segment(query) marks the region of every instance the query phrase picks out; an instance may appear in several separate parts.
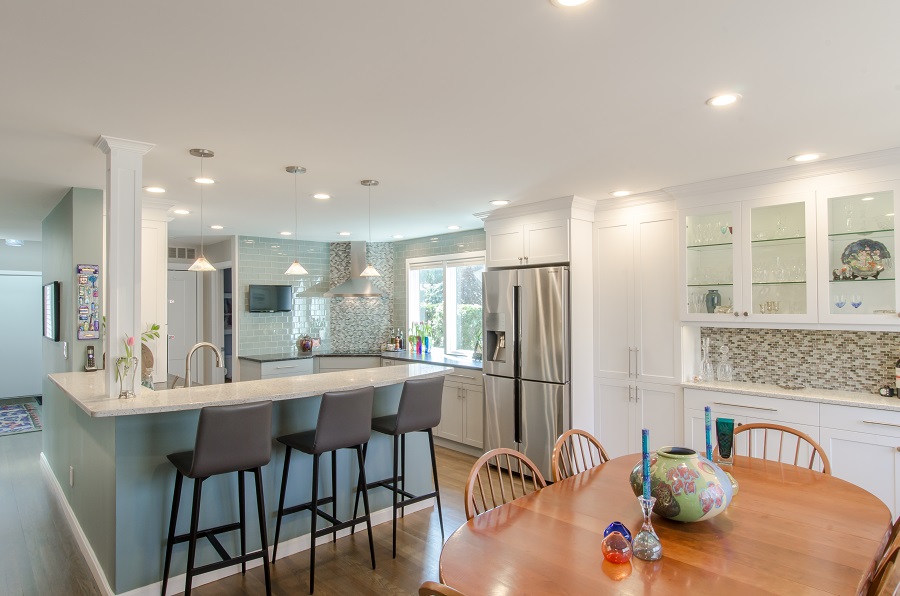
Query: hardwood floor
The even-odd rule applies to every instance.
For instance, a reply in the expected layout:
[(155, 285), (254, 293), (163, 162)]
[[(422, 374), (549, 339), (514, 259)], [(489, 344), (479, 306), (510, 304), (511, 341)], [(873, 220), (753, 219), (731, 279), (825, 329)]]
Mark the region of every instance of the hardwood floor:
[(100, 593), (69, 527), (64, 514), (43, 477), (39, 462), (42, 440), (41, 432), (0, 437), (0, 554), (0, 593), (11, 596), (61, 594), (76, 596), (92, 596)]
[[(100, 593), (59, 507), (40, 470), (41, 432), (0, 437), (0, 595), (40, 595), (92, 596)], [(442, 544), (437, 512), (432, 508), (410, 514), (398, 521), (398, 551), (396, 560), (391, 558), (391, 523), (382, 524), (374, 528), (377, 570), (370, 569), (366, 534), (362, 532), (317, 547), (316, 595), (412, 595), (425, 580), (438, 580), (438, 565)], [(465, 480), (475, 458), (436, 446), (446, 537), (464, 523), (463, 492)], [(308, 594), (309, 552), (301, 552), (277, 561), (271, 568), (274, 595)], [(247, 571), (246, 576), (236, 575), (192, 590), (199, 596), (264, 594), (262, 567)]]

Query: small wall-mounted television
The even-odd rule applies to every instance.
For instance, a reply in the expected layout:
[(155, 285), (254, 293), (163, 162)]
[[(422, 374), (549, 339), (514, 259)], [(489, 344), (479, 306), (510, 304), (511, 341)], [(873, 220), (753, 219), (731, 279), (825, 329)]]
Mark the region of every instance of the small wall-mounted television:
[(55, 281), (43, 286), (43, 336), (55, 342), (60, 341), (60, 282)]
[(249, 312), (267, 313), (274, 312), (292, 312), (292, 287), (281, 285), (249, 285)]

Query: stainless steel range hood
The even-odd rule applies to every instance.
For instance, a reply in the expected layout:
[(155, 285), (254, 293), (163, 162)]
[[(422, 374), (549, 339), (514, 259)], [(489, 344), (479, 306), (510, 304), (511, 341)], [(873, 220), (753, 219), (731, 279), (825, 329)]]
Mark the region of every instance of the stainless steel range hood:
[(366, 241), (355, 241), (350, 243), (350, 261), (351, 273), (349, 279), (324, 293), (324, 297), (369, 297), (380, 296), (381, 292), (376, 289), (368, 278), (359, 276), (367, 266), (366, 259)]

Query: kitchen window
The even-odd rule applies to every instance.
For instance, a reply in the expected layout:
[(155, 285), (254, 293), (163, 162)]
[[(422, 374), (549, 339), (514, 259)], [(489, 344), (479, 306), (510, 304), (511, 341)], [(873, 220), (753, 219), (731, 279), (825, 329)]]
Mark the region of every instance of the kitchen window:
[(431, 324), (433, 331), (432, 346), (443, 348), (446, 353), (459, 353), (470, 355), (476, 348), (481, 349), (482, 309), (482, 273), (485, 267), (484, 251), (429, 257), (412, 258), (407, 260), (408, 303), (407, 318), (408, 328), (415, 322), (425, 322)]

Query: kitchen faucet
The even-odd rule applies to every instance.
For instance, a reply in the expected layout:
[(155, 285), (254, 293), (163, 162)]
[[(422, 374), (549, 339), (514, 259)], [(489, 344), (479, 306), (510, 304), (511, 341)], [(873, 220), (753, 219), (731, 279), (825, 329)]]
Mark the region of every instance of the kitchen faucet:
[(217, 367), (223, 367), (222, 355), (218, 347), (211, 343), (207, 342), (199, 342), (190, 348), (186, 357), (185, 380), (185, 386), (186, 388), (191, 386), (190, 368), (191, 358), (196, 351), (201, 348), (209, 348), (213, 350), (215, 355)]

